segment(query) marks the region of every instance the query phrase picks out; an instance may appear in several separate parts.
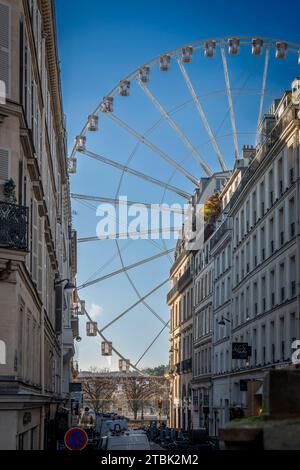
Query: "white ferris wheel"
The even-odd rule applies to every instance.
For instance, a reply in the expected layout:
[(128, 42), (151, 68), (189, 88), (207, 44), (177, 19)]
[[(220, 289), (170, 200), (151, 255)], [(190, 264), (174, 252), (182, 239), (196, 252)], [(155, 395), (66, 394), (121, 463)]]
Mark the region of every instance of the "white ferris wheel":
[[(232, 170), (236, 158), (240, 160), (242, 144), (258, 144), (258, 124), (274, 99), (280, 97), (299, 73), (300, 45), (272, 38), (236, 36), (203, 40), (174, 49), (155, 58), (139, 67), (119, 82), (97, 105), (76, 137), (74, 147), (68, 160), (68, 172), (75, 175), (77, 183), (71, 182), (73, 206), (91, 209), (91, 215), (84, 219), (84, 233), (79, 232), (78, 241), (81, 263), (88, 263), (91, 275), (86, 279), (80, 279), (78, 287), (79, 312), (87, 316), (86, 332), (88, 336), (101, 336), (101, 355), (118, 357), (120, 370), (125, 371), (130, 369), (140, 371), (147, 356), (159, 345), (163, 362), (167, 360), (167, 338), (169, 326), (169, 313), (166, 304), (170, 270), (174, 257), (176, 238), (169, 235), (177, 233), (172, 216), (176, 211), (171, 204), (183, 204), (189, 201), (201, 178)], [(120, 223), (120, 210), (133, 204), (146, 208), (158, 203), (169, 216), (168, 236), (164, 237), (164, 229), (150, 227), (133, 231)], [(98, 204), (117, 205), (114, 235), (107, 240), (94, 232), (97, 222), (96, 209)], [(101, 316), (100, 324), (92, 318), (83, 300), (89, 289), (94, 289), (93, 295), (108, 296), (113, 303)], [(135, 343), (135, 358), (131, 353)], [(80, 188), (80, 192), (74, 191), (73, 186)], [(110, 255), (104, 264), (105, 253)]]

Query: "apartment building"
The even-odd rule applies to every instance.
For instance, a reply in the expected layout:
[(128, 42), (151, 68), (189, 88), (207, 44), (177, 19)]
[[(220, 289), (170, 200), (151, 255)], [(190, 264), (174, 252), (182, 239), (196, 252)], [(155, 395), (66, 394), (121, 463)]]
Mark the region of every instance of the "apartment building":
[(212, 373), (212, 342), (213, 320), (213, 261), (210, 255), (209, 249), (210, 237), (208, 232), (208, 238), (204, 240), (203, 247), (195, 254), (194, 271), (194, 301), (193, 324), (193, 364), (192, 397), (192, 414), (193, 428), (206, 428), (209, 432), (210, 428), (212, 393), (211, 375)]
[(209, 416), (210, 420), (210, 434), (214, 436), (218, 435), (219, 427), (228, 421), (232, 412), (230, 409), (231, 382), (228, 377), (231, 370), (231, 352), (232, 296), (232, 219), (228, 215), (228, 204), (233, 194), (240, 184), (243, 174), (249, 165), (250, 157), (253, 156), (253, 148), (243, 147), (243, 158), (237, 161), (230, 178), (220, 194), (220, 201), (222, 209), (221, 215), (216, 225), (216, 229), (209, 242), (209, 255), (213, 261), (213, 315), (212, 364), (212, 389), (211, 398), (212, 402)]
[[(263, 379), (266, 371), (272, 368), (295, 367), (292, 363), (292, 343), (299, 335), (299, 263), (299, 110), (292, 97), (292, 91), (284, 93), (280, 100), (276, 100), (260, 124), (260, 130), (263, 136), (256, 149), (244, 148), (248, 157), (238, 185), (231, 191), (233, 180), (229, 181), (222, 194), (224, 202), (223, 212), (225, 220), (213, 237), (211, 244), (211, 254), (215, 260), (214, 327), (214, 366), (213, 385), (214, 435), (218, 435), (218, 429), (231, 419), (238, 417), (256, 415), (263, 411)], [(223, 278), (218, 269), (220, 256), (226, 248), (227, 239), (227, 247), (231, 246), (230, 286), (228, 290), (228, 297), (224, 296), (217, 280)], [(299, 79), (292, 83), (292, 89), (299, 90)], [(230, 191), (231, 197), (225, 197)]]
[[(281, 98), (275, 101), (260, 123), (257, 147), (243, 146), (243, 159), (237, 161), (219, 194), (222, 210), (213, 230), (194, 254), (194, 268), (193, 347), (192, 388), (193, 392), (192, 423), (194, 427), (206, 427), (211, 435), (217, 436), (220, 428), (231, 419), (244, 416), (257, 415), (263, 411), (263, 377), (270, 368), (297, 367), (292, 361), (292, 342), (300, 337), (299, 261), (300, 257), (300, 180), (299, 166), (300, 112), (299, 108), (300, 78), (295, 78), (290, 91), (286, 91)], [(209, 271), (212, 276), (212, 291), (208, 290), (206, 296), (200, 293)], [(212, 321), (209, 332), (205, 326), (205, 313), (211, 308)], [(212, 352), (210, 358), (205, 354), (205, 349)], [(210, 196), (206, 190), (205, 197)]]
[(67, 422), (67, 412), (69, 405), (70, 360), (74, 352), (73, 338), (79, 323), (71, 315), (71, 293), (76, 273), (76, 233), (71, 230), (71, 218), (68, 176), (66, 162), (66, 140), (65, 121), (62, 106), (56, 39), (54, 2), (45, 0), (0, 0), (0, 79), (6, 91), (5, 100), (1, 100), (0, 111), (0, 343), (0, 449), (41, 449), (55, 446), (56, 434), (54, 419)]
[(186, 250), (184, 240), (179, 240), (177, 244), (176, 251), (175, 261), (170, 272), (172, 287), (167, 296), (167, 301), (171, 311), (170, 340), (170, 366), (169, 370), (170, 386), (170, 427), (180, 429), (188, 429), (191, 425), (191, 387), (190, 383), (192, 378), (192, 334), (193, 322), (192, 318), (193, 304), (193, 254)]
[(233, 360), (234, 379), (232, 397), (234, 404), (239, 406), (246, 415), (257, 414), (262, 406), (262, 382), (265, 371), (271, 368), (289, 367), (291, 365), (292, 341), (300, 335), (299, 312), (299, 272), (297, 266), (299, 262), (299, 119), (297, 106), (293, 104), (291, 92), (285, 92), (281, 99), (276, 101), (261, 123), (262, 129), (267, 129), (267, 138), (257, 149), (255, 156), (243, 178), (242, 183), (231, 200), (229, 214), (233, 222), (232, 242), (233, 248), (232, 260), (233, 264), (231, 336), (234, 343), (248, 343), (249, 355), (246, 359)]
[[(207, 241), (213, 230), (214, 225), (210, 221), (202, 231), (194, 234), (195, 238), (188, 241), (183, 237), (177, 244), (175, 255), (175, 260), (170, 272), (170, 276), (172, 287), (166, 298), (171, 311), (170, 344), (170, 369), (169, 373), (170, 383), (170, 427), (186, 430), (193, 428), (193, 421), (205, 420), (202, 413), (200, 418), (198, 405), (202, 399), (200, 395), (206, 398), (206, 392), (202, 391), (200, 384), (195, 384), (195, 360), (201, 369), (199, 354), (206, 354), (207, 366), (211, 368), (209, 342), (209, 332), (211, 328), (209, 306), (204, 307), (205, 312), (201, 311), (203, 306), (199, 306), (198, 318), (199, 322), (197, 326), (193, 317), (195, 298), (195, 287), (199, 293), (199, 285), (194, 283), (195, 269), (200, 270), (208, 263), (208, 243), (206, 247), (206, 252), (202, 254), (202, 240)], [(229, 176), (229, 172), (216, 173), (212, 178), (202, 178), (192, 198), (193, 205), (199, 205), (204, 204), (205, 200), (213, 194), (221, 189)], [(205, 297), (208, 297), (212, 289), (210, 274), (205, 272), (206, 276), (203, 282), (203, 290), (205, 285)], [(195, 351), (195, 329), (199, 328), (200, 335), (200, 324), (204, 320), (204, 325), (205, 338), (197, 338), (196, 355)], [(197, 258), (197, 265), (195, 265), (195, 256), (198, 252), (198, 246), (200, 246), (200, 251)], [(200, 256), (203, 256), (203, 266), (199, 268)], [(203, 375), (208, 374), (207, 368)], [(201, 319), (204, 314), (205, 320)]]

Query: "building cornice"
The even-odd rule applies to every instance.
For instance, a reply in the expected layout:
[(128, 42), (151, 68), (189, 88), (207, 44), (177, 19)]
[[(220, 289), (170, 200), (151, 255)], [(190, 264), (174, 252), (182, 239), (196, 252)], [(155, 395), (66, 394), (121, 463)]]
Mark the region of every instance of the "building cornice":
[(46, 57), (48, 68), (48, 78), (50, 87), (52, 102), (52, 110), (57, 134), (60, 138), (58, 140), (59, 144), (58, 153), (60, 160), (61, 169), (63, 170), (62, 175), (62, 182), (65, 183), (67, 179), (67, 172), (65, 154), (64, 141), (66, 134), (62, 100), (60, 74), (60, 68), (58, 58), (56, 30), (55, 8), (53, 0), (40, 0), (40, 5), (42, 14), (43, 30), (45, 36), (46, 52)]

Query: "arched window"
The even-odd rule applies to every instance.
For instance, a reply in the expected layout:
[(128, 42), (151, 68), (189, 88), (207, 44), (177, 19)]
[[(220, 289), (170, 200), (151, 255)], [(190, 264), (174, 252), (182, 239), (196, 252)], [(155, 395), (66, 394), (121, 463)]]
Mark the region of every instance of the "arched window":
[(6, 345), (4, 341), (0, 340), (0, 365), (5, 365), (6, 363)]

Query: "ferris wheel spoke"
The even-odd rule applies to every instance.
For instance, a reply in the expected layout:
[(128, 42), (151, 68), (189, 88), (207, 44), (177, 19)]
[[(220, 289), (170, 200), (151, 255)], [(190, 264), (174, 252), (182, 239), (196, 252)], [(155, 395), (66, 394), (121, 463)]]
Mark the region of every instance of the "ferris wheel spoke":
[[(144, 300), (142, 300), (142, 304), (158, 319), (163, 323), (165, 323), (164, 321), (156, 311)], [(124, 271), (124, 273), (127, 278), (133, 289), (137, 295), (139, 299), (142, 299), (142, 296), (137, 288), (133, 282), (130, 276), (127, 271)], [(117, 250), (118, 252), (122, 267), (126, 267), (124, 265), (123, 259), (121, 255), (121, 250), (117, 241), (116, 242)]]
[[(126, 358), (112, 345), (112, 351), (121, 359), (125, 361), (129, 360)], [(97, 332), (99, 335), (103, 340), (103, 341), (108, 342), (108, 340), (99, 329), (97, 326)], [(136, 366), (129, 361), (129, 365), (136, 371), (140, 374), (144, 374), (143, 372), (139, 370)], [(93, 320), (85, 308), (84, 307), (84, 312), (90, 322), (93, 322)], [(80, 302), (80, 299), (78, 295), (77, 297), (77, 301)]]
[(77, 241), (79, 243), (91, 242), (96, 241), (102, 241), (108, 239), (123, 239), (133, 237), (155, 235), (163, 233), (167, 233), (171, 232), (174, 233), (182, 231), (182, 227), (161, 227), (163, 228), (145, 230), (130, 232), (118, 232), (110, 234), (95, 236), (78, 238)]
[(139, 85), (152, 102), (175, 131), (181, 140), (185, 145), (191, 152), (203, 169), (209, 176), (213, 173), (208, 166), (204, 161), (196, 149), (174, 121), (169, 114), (150, 90), (145, 84), (139, 81)]
[[(115, 122), (129, 133), (139, 140), (141, 142), (147, 146), (155, 153), (159, 156), (169, 164), (175, 168), (181, 173), (189, 180), (195, 185), (198, 186), (198, 180), (189, 172), (169, 156), (166, 153), (151, 142), (144, 136), (133, 129), (129, 126), (123, 121), (112, 113), (106, 114)], [(212, 173), (206, 173), (210, 176)]]
[[(268, 47), (266, 50), (264, 68), (262, 84), (262, 87), (260, 101), (259, 112), (257, 125), (257, 129), (258, 129), (260, 122), (262, 118), (264, 103), (266, 88), (266, 84), (268, 69), (269, 59), (269, 55), (270, 51)], [(257, 139), (258, 137), (258, 130), (257, 132)]]
[(83, 153), (89, 157), (99, 161), (103, 163), (114, 167), (125, 172), (132, 174), (137, 177), (141, 178), (154, 184), (158, 185), (178, 194), (182, 197), (189, 199), (190, 198), (190, 194), (181, 189), (150, 176), (143, 173), (134, 169), (103, 156), (87, 150), (86, 149)]
[(222, 45), (221, 49), (221, 53), (223, 65), (224, 74), (226, 86), (226, 91), (228, 99), (229, 105), (229, 109), (233, 136), (235, 151), (235, 158), (239, 160), (239, 150), (236, 125), (234, 110), (231, 90), (230, 81), (227, 62), (226, 53), (224, 48)]
[[(162, 287), (168, 282), (169, 282), (169, 278), (168, 278), (163, 281), (163, 282), (156, 286), (150, 291), (148, 292), (120, 314), (111, 321), (100, 330), (101, 333), (111, 326), (113, 324), (116, 322), (133, 309), (154, 293)], [(164, 320), (160, 318), (160, 320), (166, 327), (166, 322), (164, 322)]]
[[(156, 204), (140, 202), (130, 201), (120, 198), (113, 198), (98, 196), (86, 195), (74, 193), (71, 193), (71, 198), (77, 200), (87, 200), (91, 201), (107, 203), (117, 205), (132, 205), (144, 207), (150, 209), (154, 208)], [(184, 209), (182, 209), (162, 204), (159, 204), (159, 210), (162, 211), (172, 212), (180, 214), (184, 214)]]
[(196, 92), (189, 76), (181, 60), (178, 60), (178, 64), (187, 86), (192, 96), (197, 109), (200, 116), (207, 132), (210, 140), (213, 146), (215, 152), (219, 161), (221, 167), (223, 171), (228, 170), (220, 150), (213, 132), (210, 126), (207, 118), (200, 101), (199, 97)]
[(170, 319), (162, 328), (159, 332), (155, 337), (153, 340), (143, 353), (135, 364), (136, 367), (145, 356), (158, 339), (163, 332), (168, 326), (170, 322)]
[(119, 274), (125, 271), (127, 271), (139, 266), (145, 264), (168, 254), (175, 251), (175, 248), (170, 248), (172, 249), (165, 250), (157, 254), (139, 261), (130, 265), (123, 267), (120, 269), (103, 276), (97, 278), (83, 284), (78, 287), (77, 290), (80, 290), (107, 279)]

